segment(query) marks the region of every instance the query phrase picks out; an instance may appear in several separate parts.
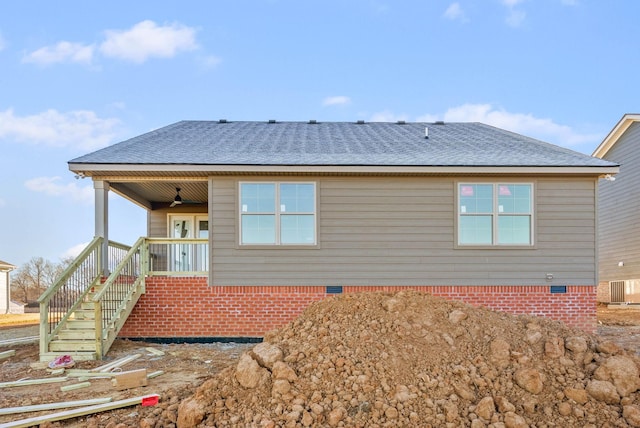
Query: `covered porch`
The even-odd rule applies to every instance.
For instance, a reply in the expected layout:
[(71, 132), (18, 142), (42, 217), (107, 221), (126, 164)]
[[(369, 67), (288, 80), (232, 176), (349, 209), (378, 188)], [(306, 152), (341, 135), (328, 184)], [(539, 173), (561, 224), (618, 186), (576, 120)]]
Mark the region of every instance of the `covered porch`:
[[(40, 296), (40, 360), (48, 361), (62, 354), (71, 354), (76, 360), (101, 359), (106, 354), (141, 295), (145, 293), (145, 280), (151, 277), (199, 277), (206, 281), (209, 274), (209, 259), (208, 182), (206, 177), (179, 178), (158, 176), (139, 178), (114, 177), (110, 180), (97, 180), (94, 176), (95, 208), (95, 237), (53, 285)], [(141, 237), (133, 244), (122, 244), (109, 239), (109, 192), (118, 194), (147, 211), (147, 236)]]

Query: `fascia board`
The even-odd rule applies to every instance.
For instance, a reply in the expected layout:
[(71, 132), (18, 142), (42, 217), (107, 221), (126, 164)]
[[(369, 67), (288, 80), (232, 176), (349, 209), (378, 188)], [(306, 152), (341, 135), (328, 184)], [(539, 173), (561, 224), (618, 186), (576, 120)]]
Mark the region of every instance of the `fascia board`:
[[(268, 173), (341, 174), (433, 174), (494, 174), (498, 175), (515, 174), (519, 175), (580, 174), (584, 175), (615, 174), (619, 172), (619, 166), (450, 166), (363, 166), (301, 165), (173, 165), (151, 164), (140, 165), (126, 164), (69, 164), (70, 171), (86, 176), (94, 176), (103, 178), (111, 172), (151, 173), (156, 172), (160, 174), (174, 173), (171, 177), (160, 175), (154, 178), (161, 180), (168, 180), (178, 177), (181, 172), (197, 172), (206, 175), (214, 175), (218, 173)], [(188, 180), (206, 180), (206, 177), (182, 177)], [(134, 180), (145, 181), (146, 177), (135, 177)]]
[(635, 121), (640, 121), (640, 114), (625, 114), (609, 133), (602, 142), (595, 150), (591, 156), (597, 157), (602, 159), (615, 144), (618, 140)]

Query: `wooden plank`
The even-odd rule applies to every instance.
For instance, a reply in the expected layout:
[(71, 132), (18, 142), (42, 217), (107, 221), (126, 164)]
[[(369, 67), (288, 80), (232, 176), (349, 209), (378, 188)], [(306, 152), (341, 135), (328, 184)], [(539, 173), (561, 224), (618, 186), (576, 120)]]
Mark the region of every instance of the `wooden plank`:
[(103, 379), (110, 379), (113, 377), (106, 374), (101, 374), (101, 376), (94, 376), (96, 377), (90, 376), (92, 377), (85, 376), (81, 376), (77, 378), (77, 381), (80, 382), (85, 382), (90, 380)]
[(38, 361), (40, 362), (34, 362), (29, 365), (31, 369), (36, 370), (43, 370), (48, 368), (48, 362), (42, 361)]
[(110, 363), (91, 369), (90, 372), (108, 372), (123, 365), (136, 359), (141, 357), (143, 354), (134, 354), (116, 360)]
[(112, 380), (112, 384), (116, 390), (121, 390), (133, 388), (147, 385), (147, 371), (148, 370), (144, 369), (130, 371), (118, 373), (114, 376)]
[(8, 408), (0, 408), (0, 415), (7, 415), (12, 414), (34, 412), (38, 411), (60, 409), (94, 405), (107, 403), (112, 401), (112, 397), (106, 397), (104, 398), (100, 398), (83, 400), (62, 402), (58, 402), (43, 404), (25, 406)]
[(159, 398), (159, 394), (151, 394), (151, 395), (136, 397), (113, 402), (74, 409), (42, 416), (19, 420), (3, 424), (1, 428), (17, 428), (28, 427), (46, 422), (53, 422), (111, 410), (140, 404), (144, 405), (155, 405)]
[(99, 372), (91, 372), (87, 370), (77, 369), (71, 369), (66, 372), (68, 377), (75, 377), (79, 382), (83, 382), (88, 380), (97, 379), (109, 379), (119, 373), (117, 372), (107, 372), (103, 373)]
[(7, 382), (0, 383), (0, 388), (15, 387), (30, 385), (43, 384), (49, 383), (64, 382), (68, 380), (68, 377), (60, 377), (56, 378), (33, 379), (17, 381)]
[(85, 381), (87, 382), (82, 382), (74, 384), (63, 386), (59, 389), (63, 392), (84, 388), (91, 386), (91, 382)]
[(8, 358), (15, 355), (15, 350), (6, 350), (8, 351), (0, 352), (0, 360), (3, 359)]
[(147, 375), (147, 379), (151, 379), (159, 376), (164, 374), (165, 372), (161, 370), (157, 371), (155, 371)]
[(80, 377), (93, 378), (108, 378), (114, 376), (118, 372), (104, 372), (106, 373), (98, 372), (92, 372), (80, 370), (75, 371), (67, 371), (66, 375), (69, 377), (75, 377), (82, 378)]
[(165, 354), (165, 352), (154, 348), (152, 347), (146, 347), (145, 350), (154, 355), (159, 356), (164, 356)]

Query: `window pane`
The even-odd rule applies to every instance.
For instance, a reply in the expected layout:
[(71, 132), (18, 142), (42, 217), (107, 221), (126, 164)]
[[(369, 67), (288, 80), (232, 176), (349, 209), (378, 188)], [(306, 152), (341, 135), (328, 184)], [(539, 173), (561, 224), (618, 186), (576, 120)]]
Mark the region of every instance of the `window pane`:
[(192, 221), (188, 220), (173, 220), (173, 238), (192, 238)]
[(281, 244), (315, 244), (315, 223), (313, 215), (281, 215)]
[(498, 221), (498, 244), (530, 244), (530, 216), (499, 216)]
[(459, 213), (493, 213), (493, 184), (461, 184), (459, 190), (460, 202)]
[(241, 186), (241, 212), (246, 212), (275, 213), (275, 184), (271, 183), (243, 183)]
[(281, 184), (280, 189), (280, 204), (281, 212), (291, 213), (300, 212), (312, 213), (314, 210), (315, 201), (314, 188), (314, 184)]
[(242, 244), (275, 244), (275, 215), (243, 215), (241, 227), (242, 229)]
[(459, 222), (459, 244), (473, 244), (477, 245), (484, 244), (488, 245), (492, 244), (492, 216), (461, 216)]
[(198, 220), (198, 233), (197, 237), (200, 238), (208, 238), (208, 221), (204, 220), (200, 220), (199, 222)]
[(498, 186), (498, 198), (499, 212), (510, 213), (531, 213), (531, 185), (501, 185)]

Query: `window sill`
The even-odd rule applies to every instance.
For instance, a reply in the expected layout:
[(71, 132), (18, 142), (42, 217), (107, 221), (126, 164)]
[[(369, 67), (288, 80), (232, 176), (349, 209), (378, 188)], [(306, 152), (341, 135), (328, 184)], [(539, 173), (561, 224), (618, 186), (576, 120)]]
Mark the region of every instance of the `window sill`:
[(320, 248), (320, 244), (295, 244), (297, 245), (289, 244), (285, 245), (265, 244), (239, 244), (235, 246), (237, 250), (265, 250), (263, 249), (272, 250), (311, 250)]
[(454, 244), (454, 249), (467, 250), (529, 250), (533, 250), (537, 249), (537, 245), (474, 245)]

